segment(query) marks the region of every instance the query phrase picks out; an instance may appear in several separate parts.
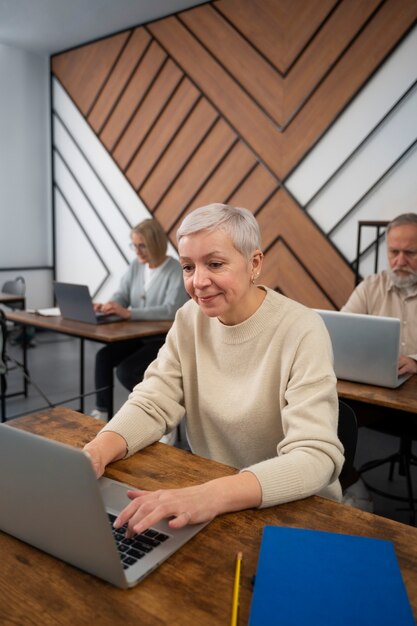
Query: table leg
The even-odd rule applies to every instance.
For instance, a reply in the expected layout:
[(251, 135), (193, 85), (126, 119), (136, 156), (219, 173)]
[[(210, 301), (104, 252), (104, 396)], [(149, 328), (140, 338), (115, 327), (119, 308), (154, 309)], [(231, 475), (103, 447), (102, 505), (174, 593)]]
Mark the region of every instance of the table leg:
[(6, 421), (6, 376), (3, 374), (0, 375), (1, 395), (1, 417), (0, 422), (2, 422)]
[(84, 414), (84, 351), (85, 353), (84, 339), (80, 337), (80, 378), (79, 382), (80, 400), (80, 412)]
[(107, 405), (108, 420), (112, 419), (114, 409), (114, 405), (113, 407), (114, 402), (113, 397), (114, 399), (114, 383), (112, 379), (112, 383), (108, 388), (108, 407)]
[(28, 395), (28, 378), (27, 355), (27, 345), (28, 337), (26, 329), (26, 325), (22, 325), (22, 346), (23, 366), (24, 375), (23, 377), (24, 391), (24, 395), (27, 399)]

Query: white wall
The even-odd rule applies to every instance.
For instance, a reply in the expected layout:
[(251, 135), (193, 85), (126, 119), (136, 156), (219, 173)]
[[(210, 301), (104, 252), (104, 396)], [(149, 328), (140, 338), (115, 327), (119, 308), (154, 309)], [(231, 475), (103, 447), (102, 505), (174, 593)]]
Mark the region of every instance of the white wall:
[[(285, 183), (300, 203), (349, 261), (353, 260), (356, 250), (356, 227), (358, 219), (391, 219), (400, 212), (417, 210), (416, 148), (412, 147), (386, 178), (382, 175), (416, 139), (416, 82), (417, 26), (409, 34), (361, 91)], [(50, 169), (49, 58), (0, 44), (0, 287), (7, 278), (23, 273), (27, 281), (29, 307), (49, 306), (52, 302), (51, 272), (44, 270), (1, 271), (5, 267), (19, 268), (52, 265), (52, 222)], [(54, 87), (54, 109), (56, 181), (65, 197), (55, 189), (57, 229), (57, 278), (88, 283), (93, 294), (101, 299), (109, 296), (131, 254), (127, 247), (129, 227), (147, 215), (146, 210), (56, 81)], [(68, 166), (81, 182), (91, 204), (79, 195)], [(365, 275), (373, 271), (365, 258), (360, 270)], [(88, 166), (78, 151), (80, 147), (88, 159)], [(332, 179), (332, 174), (340, 164), (340, 172)], [(362, 196), (354, 211), (349, 211)], [(98, 223), (97, 211), (104, 221)], [(405, 100), (395, 105), (403, 95)]]
[[(31, 270), (31, 268), (52, 266), (52, 230), (50, 144), (50, 88), (49, 57), (30, 53), (18, 48), (0, 44), (0, 259), (0, 289), (5, 280), (20, 274), (26, 278), (28, 307), (46, 306), (51, 300), (51, 272), (46, 270)], [(10, 272), (4, 268), (19, 268)]]
[[(135, 255), (129, 248), (131, 228), (142, 220), (152, 216), (132, 187), (59, 83), (55, 78), (52, 86), (53, 100), (53, 133), (55, 186), (54, 195), (56, 222), (56, 267), (57, 279), (61, 281), (87, 284), (94, 299), (101, 302), (107, 301), (115, 291), (122, 275)], [(169, 244), (169, 255), (176, 257), (176, 250)]]
[[(356, 257), (357, 226), (359, 220), (373, 220), (388, 221), (402, 213), (417, 211), (417, 25), (404, 39), (288, 179), (286, 185), (312, 218), (351, 263)], [(364, 277), (374, 272), (374, 257), (372, 253), (362, 260), (359, 268)], [(362, 231), (361, 252), (375, 239), (375, 229), (367, 228)], [(386, 266), (385, 246), (382, 242), (379, 269)]]

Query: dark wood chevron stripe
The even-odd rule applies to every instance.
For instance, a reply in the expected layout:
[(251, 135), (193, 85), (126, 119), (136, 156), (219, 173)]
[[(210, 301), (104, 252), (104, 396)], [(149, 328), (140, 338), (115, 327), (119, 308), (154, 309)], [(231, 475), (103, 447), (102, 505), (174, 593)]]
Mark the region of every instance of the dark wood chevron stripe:
[[(160, 58), (155, 53), (155, 60), (154, 58), (155, 66), (150, 68), (150, 74), (148, 83), (143, 92), (138, 92), (137, 88), (132, 90), (134, 94), (132, 100), (135, 98), (135, 103), (130, 116), (126, 116), (127, 121), (122, 131), (119, 135), (117, 139), (113, 144), (111, 150), (114, 156), (118, 148), (120, 143), (127, 134), (132, 133), (129, 129), (134, 120), (137, 120), (138, 116), (138, 112), (143, 103), (149, 96), (160, 77), (164, 75), (164, 70), (168, 65), (170, 60), (167, 56)], [(143, 79), (144, 75), (140, 69), (140, 74)], [(123, 115), (120, 116), (123, 120)]]
[[(215, 176), (217, 172), (222, 170), (222, 165), (233, 152), (234, 148), (240, 143), (236, 136), (232, 138), (229, 134), (230, 129), (222, 125), (223, 123), (221, 119), (214, 129), (217, 133), (217, 137), (223, 142), (223, 135), (227, 143), (221, 143), (219, 151), (213, 150), (214, 142), (202, 144), (200, 154), (197, 158), (189, 162), (193, 168), (196, 162), (200, 170), (199, 174), (201, 178), (200, 184), (196, 189), (194, 184), (187, 186), (189, 175), (193, 173), (189, 171), (186, 174), (184, 188), (180, 184), (180, 178), (184, 176), (184, 171), (176, 182), (175, 186), (173, 185), (155, 212), (155, 217), (160, 220), (164, 210), (172, 219), (171, 203), (171, 196), (176, 193), (182, 195), (182, 202), (175, 205), (184, 207), (176, 213), (175, 218), (177, 222), (183, 218), (192, 208), (196, 208), (202, 204), (195, 204), (196, 198), (200, 197), (203, 189), (206, 190), (207, 184), (211, 182)], [(165, 229), (168, 233), (173, 229), (166, 226)], [(210, 151), (207, 150), (207, 146), (210, 146)], [(204, 158), (206, 164), (202, 163)]]
[(127, 127), (135, 113), (139, 104), (146, 95), (155, 78), (166, 59), (166, 55), (162, 49), (156, 42), (152, 42), (140, 62), (126, 88), (100, 134), (100, 139), (110, 152), (116, 147), (118, 141)]
[(224, 70), (236, 80), (244, 91), (253, 98), (260, 109), (267, 115), (283, 130), (348, 47), (376, 8), (380, 5), (382, 0), (370, 0), (365, 3), (342, 3), (335, 11), (322, 30), (303, 53), (286, 78), (281, 76), (213, 9), (202, 6), (179, 15), (178, 18), (220, 64)]
[(265, 162), (267, 166), (279, 176), (278, 166), (281, 159), (280, 150), (280, 137), (279, 128), (257, 107), (255, 103), (206, 51), (181, 23), (174, 16), (152, 24), (148, 27), (154, 36), (198, 87), (234, 129), (246, 142), (260, 159)]
[(101, 96), (104, 91), (109, 91), (109, 87), (115, 74), (115, 69), (118, 65), (122, 56), (124, 55), (126, 48), (130, 46), (132, 37), (134, 31), (130, 31), (127, 38), (125, 40), (123, 45), (108, 72), (108, 75), (100, 88), (96, 94), (93, 100), (85, 114), (88, 119), (91, 112), (95, 106), (100, 97), (107, 102), (108, 94), (104, 94), (104, 97)]
[(282, 2), (274, 0), (263, 0), (259, 2), (248, 0), (222, 0), (214, 3), (215, 8), (220, 12), (242, 33), (252, 46), (268, 58), (281, 74), (285, 75), (297, 59), (300, 53), (314, 37), (329, 14), (337, 3), (335, 0), (309, 0), (305, 2)]
[(330, 300), (317, 283), (312, 274), (283, 238), (279, 237), (271, 247), (265, 258), (259, 283), (268, 285), (286, 296), (303, 303), (307, 306), (318, 308), (331, 309), (335, 309), (335, 303)]
[[(260, 223), (265, 251), (265, 262), (262, 281), (281, 292), (309, 305), (324, 308), (341, 307), (354, 287), (355, 274), (347, 261), (285, 188), (285, 182), (417, 21), (417, 1), (409, 0), (216, 0), (64, 53), (52, 58), (52, 70), (146, 206), (162, 224), (175, 246), (175, 232), (181, 219), (196, 206), (218, 201), (246, 207), (253, 211)], [(370, 134), (384, 122), (377, 119)]]
[(288, 74), (285, 79), (283, 112), (284, 118), (282, 128), (286, 128), (296, 115), (306, 104), (309, 98), (337, 65), (354, 41), (360, 34), (370, 19), (378, 9), (384, 0), (369, 0), (365, 2), (343, 2), (338, 5), (331, 17), (317, 36), (303, 52)]
[[(279, 186), (277, 182), (263, 166), (257, 162), (241, 141), (233, 145), (232, 150), (226, 155), (221, 167), (217, 167), (197, 197), (193, 199), (189, 206), (177, 215), (177, 219), (170, 232), (171, 240), (175, 246), (175, 233), (185, 215), (194, 209), (207, 204), (218, 201), (223, 201), (236, 206), (242, 206), (249, 209), (255, 214), (262, 208)], [(243, 201), (238, 201), (241, 196)]]
[[(346, 263), (340, 254), (328, 240), (324, 238), (322, 233), (306, 214), (293, 200), (285, 190), (280, 188), (271, 199), (256, 215), (261, 228), (264, 249), (268, 258), (271, 245), (280, 237), (289, 242), (294, 253), (303, 261), (322, 289), (324, 293), (328, 294), (337, 307), (341, 307), (346, 301), (348, 296), (352, 290), (352, 282), (354, 278), (351, 268), (347, 269)], [(277, 266), (277, 284), (279, 287), (281, 280)], [(284, 289), (282, 293), (288, 293)]]
[(166, 190), (154, 211), (154, 215), (163, 226), (165, 230), (169, 231), (173, 221), (172, 206), (176, 206), (180, 210), (191, 202), (195, 189), (200, 187), (207, 179), (237, 140), (236, 136), (227, 124), (222, 119), (218, 119), (208, 132), (194, 152), (190, 157), (178, 176)]
[(373, 73), (417, 18), (417, 3), (410, 0), (387, 0), (366, 28), (356, 40), (331, 73), (327, 77), (295, 119), (297, 123), (292, 123), (282, 136), (282, 170), (286, 173), (284, 177), (288, 176), (302, 157), (312, 148)]
[(168, 103), (183, 77), (182, 73), (176, 65), (169, 58), (161, 67), (145, 97), (139, 104), (137, 109), (128, 126), (124, 132), (113, 152), (113, 156), (121, 169), (125, 170), (133, 159), (146, 135), (153, 126), (156, 120)]
[(238, 206), (245, 207), (252, 211), (255, 215), (259, 209), (263, 207), (266, 202), (270, 197), (280, 186), (279, 182), (271, 174), (262, 164), (258, 163), (256, 168), (253, 169), (249, 174), (226, 200), (229, 203), (233, 206)]
[[(237, 189), (241, 188), (245, 183), (246, 179), (259, 167), (253, 155), (241, 141), (236, 141), (227, 153), (198, 191), (196, 196), (193, 197), (189, 205), (176, 212), (176, 220), (169, 232), (172, 243), (176, 246), (175, 233), (182, 219), (190, 212), (196, 208), (218, 201), (229, 202), (228, 198), (233, 196)], [(245, 204), (249, 209), (249, 204)]]
[(92, 109), (87, 116), (89, 123), (96, 132), (100, 133), (121, 96), (129, 83), (147, 48), (150, 43), (151, 39), (148, 33), (142, 28), (138, 28), (133, 31), (114, 67), (112, 72), (96, 100)]
[(250, 98), (254, 100), (258, 107), (278, 125), (282, 124), (283, 89), (282, 80), (278, 73), (256, 52), (215, 10), (205, 5), (178, 15), (179, 21), (219, 63), (225, 72), (235, 80)]
[(76, 49), (68, 53), (57, 55), (52, 58), (52, 73), (57, 77), (76, 103), (82, 113), (86, 115), (88, 111), (109, 75), (109, 72), (128, 38), (129, 38), (130, 30)]
[(139, 190), (139, 194), (149, 208), (153, 211), (167, 189), (183, 168), (187, 164), (197, 148), (207, 135), (219, 117), (217, 113), (205, 99), (201, 98), (160, 159), (155, 165), (149, 176)]
[[(417, 15), (417, 4), (407, 0), (387, 0), (367, 26), (332, 71), (314, 92), (296, 117), (297, 123), (292, 123), (282, 134), (278, 125), (273, 123), (238, 84), (174, 16), (149, 25), (149, 30), (205, 95), (281, 181), (286, 178), (301, 158), (319, 139), (361, 86), (407, 30)], [(403, 10), (398, 12), (398, 4), (404, 5)]]
[(154, 168), (166, 151), (196, 107), (201, 99), (201, 95), (187, 78), (186, 80), (182, 81), (178, 89), (174, 94), (172, 98), (140, 147), (126, 172), (126, 176), (135, 189), (139, 189), (144, 183)]

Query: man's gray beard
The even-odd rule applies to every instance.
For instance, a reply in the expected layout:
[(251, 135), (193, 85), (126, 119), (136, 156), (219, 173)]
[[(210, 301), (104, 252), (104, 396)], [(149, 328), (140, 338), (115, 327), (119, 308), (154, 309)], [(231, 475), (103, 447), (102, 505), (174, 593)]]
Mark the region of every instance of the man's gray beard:
[(401, 289), (407, 289), (417, 284), (417, 272), (412, 271), (408, 270), (408, 276), (398, 276), (393, 269), (389, 270), (391, 280), (395, 286)]

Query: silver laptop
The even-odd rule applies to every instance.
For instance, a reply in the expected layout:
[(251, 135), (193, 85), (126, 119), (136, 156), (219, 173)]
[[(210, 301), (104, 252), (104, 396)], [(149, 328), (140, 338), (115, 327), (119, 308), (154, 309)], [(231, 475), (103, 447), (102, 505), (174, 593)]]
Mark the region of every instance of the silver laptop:
[(124, 533), (114, 533), (110, 523), (129, 502), (126, 493), (128, 485), (103, 477), (97, 480), (88, 457), (79, 449), (26, 432), (5, 424), (0, 424), (0, 530), (87, 572), (95, 575), (121, 588), (126, 588), (135, 585), (201, 530), (206, 524), (190, 525), (180, 529), (170, 529), (165, 519), (141, 535), (136, 535), (135, 541), (124, 539)]
[(397, 370), (400, 351), (400, 320), (396, 318), (315, 309), (323, 319), (331, 338), (334, 356), (334, 367), (337, 378), (352, 381), (392, 388), (398, 387), (408, 379), (411, 375), (398, 376)]
[(93, 302), (87, 285), (73, 284), (75, 283), (54, 282), (54, 291), (58, 307), (59, 307), (62, 317), (78, 321), (94, 324), (108, 323), (122, 321), (122, 317), (112, 314), (105, 314), (94, 311)]

